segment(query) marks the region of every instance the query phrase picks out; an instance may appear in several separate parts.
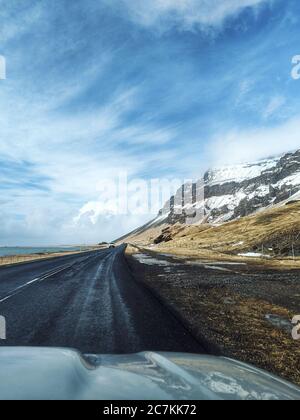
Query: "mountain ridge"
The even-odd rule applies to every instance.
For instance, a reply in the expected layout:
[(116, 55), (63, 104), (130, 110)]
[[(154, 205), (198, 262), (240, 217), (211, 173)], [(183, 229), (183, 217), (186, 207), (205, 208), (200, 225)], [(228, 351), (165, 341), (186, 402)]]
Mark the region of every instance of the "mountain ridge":
[[(291, 201), (300, 199), (300, 150), (272, 158), (266, 159), (256, 162), (231, 165), (209, 170), (205, 173), (203, 179), (193, 184), (185, 184), (168, 200), (155, 219), (119, 239), (125, 241), (140, 235), (148, 231), (153, 231), (152, 240), (156, 239), (155, 235), (168, 226), (172, 226), (178, 224), (183, 226), (190, 223), (189, 218), (194, 217), (195, 225), (207, 224), (216, 225), (232, 221), (254, 214), (259, 211)], [(188, 204), (183, 198), (184, 192), (189, 195)], [(201, 193), (197, 195), (197, 189), (201, 189)]]

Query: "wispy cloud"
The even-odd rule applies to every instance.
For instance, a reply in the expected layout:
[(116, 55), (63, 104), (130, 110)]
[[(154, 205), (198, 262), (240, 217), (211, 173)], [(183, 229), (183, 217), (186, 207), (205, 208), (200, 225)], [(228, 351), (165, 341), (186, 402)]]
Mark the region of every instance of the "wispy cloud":
[(264, 113), (264, 117), (267, 119), (273, 116), (277, 113), (277, 111), (281, 109), (286, 102), (286, 101), (285, 97), (281, 96), (275, 96), (271, 98), (266, 108)]
[(272, 0), (180, 0), (119, 0), (118, 3), (125, 4), (128, 10), (129, 17), (135, 22), (141, 25), (148, 27), (156, 25), (165, 25), (167, 29), (175, 24), (184, 29), (194, 29), (198, 27), (205, 27), (207, 26), (218, 27), (228, 18), (235, 16), (246, 8), (252, 8), (271, 1)]
[[(0, 179), (1, 183), (0, 228), (0, 244), (38, 244), (76, 242), (93, 242), (116, 237), (146, 221), (152, 215), (114, 216), (114, 202), (105, 213), (96, 186), (105, 178), (113, 179), (121, 171), (126, 171), (130, 180), (135, 177), (147, 180), (160, 177), (180, 178), (199, 177), (203, 170), (215, 162), (264, 156), (295, 147), (298, 140), (295, 132), (299, 129), (297, 115), (300, 104), (300, 84), (290, 78), (291, 57), (298, 53), (299, 28), (296, 22), (285, 17), (299, 13), (299, 1), (272, 1), (166, 0), (129, 0), (72, 2), (64, 0), (39, 1), (0, 1), (0, 54), (5, 56), (7, 63), (7, 80), (0, 80)], [(210, 26), (222, 33), (222, 37), (213, 38), (206, 33)], [(76, 226), (73, 221), (79, 213), (81, 217)], [(266, 5), (274, 4), (274, 13)]]
[(213, 164), (217, 166), (225, 164), (254, 161), (265, 158), (277, 156), (281, 154), (299, 149), (300, 145), (299, 137), (300, 127), (300, 115), (297, 117), (280, 124), (270, 127), (264, 127), (248, 130), (234, 130), (224, 133), (216, 138), (209, 146), (209, 153)]
[(33, 25), (39, 21), (42, 17), (43, 12), (43, 8), (41, 4), (37, 3), (33, 4), (28, 8), (25, 4), (21, 5), (17, 0), (11, 0), (9, 3), (4, 0), (0, 0), (0, 18), (1, 22), (0, 33), (0, 43), (2, 46), (11, 41), (24, 35), (26, 32), (31, 30)]

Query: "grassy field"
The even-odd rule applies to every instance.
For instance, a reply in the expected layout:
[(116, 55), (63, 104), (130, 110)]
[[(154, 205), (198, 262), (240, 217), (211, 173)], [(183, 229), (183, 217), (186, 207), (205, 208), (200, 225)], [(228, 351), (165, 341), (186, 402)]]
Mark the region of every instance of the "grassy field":
[[(64, 251), (64, 252), (44, 254), (36, 254), (20, 255), (6, 256), (0, 257), (0, 266), (12, 265), (17, 264), (35, 261), (64, 256), (68, 255), (72, 255), (80, 253), (80, 251)], [(98, 249), (103, 249), (100, 247), (93, 247), (82, 250), (81, 252), (85, 252)]]
[[(286, 206), (272, 208), (241, 219), (218, 226), (208, 225), (196, 225), (188, 226), (179, 224), (172, 226), (165, 225), (151, 229), (139, 235), (128, 238), (128, 241), (134, 245), (150, 247), (155, 250), (180, 256), (187, 256), (193, 258), (210, 259), (216, 259), (220, 261), (243, 261), (275, 268), (300, 268), (300, 201)], [(249, 258), (238, 254), (246, 254), (250, 252), (256, 253), (259, 258)]]
[[(172, 226), (168, 225), (152, 228), (128, 239), (131, 245), (127, 249), (127, 254), (134, 273), (138, 273), (138, 279), (144, 282), (178, 315), (197, 338), (207, 344), (208, 350), (255, 365), (300, 385), (300, 348), (299, 341), (293, 341), (291, 334), (291, 319), (299, 313), (300, 303), (300, 238), (300, 201), (288, 205), (275, 207), (235, 221), (216, 226), (206, 224), (190, 226), (177, 224)], [(134, 254), (150, 255), (157, 264), (148, 265), (140, 262), (139, 256)], [(169, 260), (171, 266), (159, 265), (160, 258)], [(244, 256), (251, 252), (255, 257)]]

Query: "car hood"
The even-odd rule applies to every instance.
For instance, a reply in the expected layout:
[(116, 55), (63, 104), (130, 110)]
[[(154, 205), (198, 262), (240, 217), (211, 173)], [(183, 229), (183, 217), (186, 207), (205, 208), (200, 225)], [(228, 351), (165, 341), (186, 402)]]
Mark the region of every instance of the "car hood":
[(78, 352), (66, 349), (30, 348), (1, 348), (0, 353), (0, 400), (7, 400), (179, 400), (296, 400), (300, 400), (300, 389), (265, 372), (247, 365), (227, 358), (173, 353), (161, 353), (147, 352), (125, 356), (110, 356), (88, 355), (82, 356)]

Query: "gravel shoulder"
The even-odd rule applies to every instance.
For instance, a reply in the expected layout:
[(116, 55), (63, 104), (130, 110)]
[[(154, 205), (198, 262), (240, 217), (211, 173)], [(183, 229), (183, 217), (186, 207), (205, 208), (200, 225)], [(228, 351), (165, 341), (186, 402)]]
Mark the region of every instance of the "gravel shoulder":
[(142, 282), (168, 306), (210, 353), (234, 358), (257, 366), (300, 385), (300, 342), (292, 339), (292, 318), (300, 313), (300, 270), (282, 270), (267, 269), (261, 265), (213, 260), (207, 261), (174, 256), (143, 250), (138, 253), (128, 249), (127, 258), (130, 267), (137, 281)]

